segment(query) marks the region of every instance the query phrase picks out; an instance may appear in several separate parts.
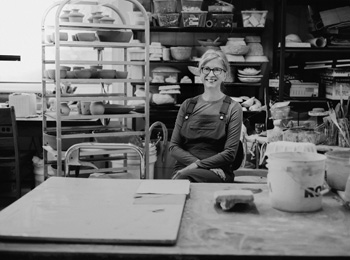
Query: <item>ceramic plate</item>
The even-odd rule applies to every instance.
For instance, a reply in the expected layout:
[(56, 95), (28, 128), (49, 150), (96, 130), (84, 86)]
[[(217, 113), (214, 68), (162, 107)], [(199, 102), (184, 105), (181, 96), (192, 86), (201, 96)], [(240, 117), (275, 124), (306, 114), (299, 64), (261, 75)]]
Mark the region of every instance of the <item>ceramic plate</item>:
[(257, 83), (261, 81), (261, 78), (254, 78), (242, 77), (238, 77), (241, 82), (248, 83)]
[(126, 114), (135, 109), (135, 106), (122, 105), (114, 104), (106, 104), (105, 106), (105, 110), (104, 114)]
[(238, 70), (239, 73), (246, 76), (247, 75), (256, 75), (260, 73), (262, 71), (260, 70), (251, 70), (247, 71), (243, 70)]
[(262, 75), (250, 75), (238, 74), (238, 77), (249, 78), (261, 78), (264, 76)]

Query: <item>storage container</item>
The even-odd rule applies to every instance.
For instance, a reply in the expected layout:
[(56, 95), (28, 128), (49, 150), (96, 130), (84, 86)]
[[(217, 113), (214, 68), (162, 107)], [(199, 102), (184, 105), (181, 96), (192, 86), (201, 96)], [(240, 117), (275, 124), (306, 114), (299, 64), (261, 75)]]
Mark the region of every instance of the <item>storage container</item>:
[(271, 117), (275, 120), (280, 119), (287, 119), (289, 116), (290, 110), (290, 106), (286, 106), (282, 107), (278, 107), (274, 109), (270, 109), (271, 113)]
[(176, 0), (153, 0), (154, 6), (154, 13), (174, 13), (176, 12), (177, 2)]
[(221, 12), (232, 13), (234, 8), (234, 6), (232, 5), (209, 5), (208, 8), (208, 12), (217, 13)]
[(347, 180), (349, 178), (350, 170), (350, 151), (330, 151), (325, 154), (327, 158), (326, 161), (326, 180), (330, 187), (335, 189), (337, 190), (344, 191)]
[(201, 11), (201, 8), (203, 0), (181, 0), (182, 7), (182, 11), (190, 12), (194, 12)]
[(243, 27), (263, 27), (265, 26), (266, 18), (268, 11), (252, 10), (248, 10), (250, 11), (241, 11), (243, 23)]
[(178, 13), (158, 13), (157, 15), (158, 23), (160, 27), (178, 27), (179, 25), (179, 20), (180, 14)]
[(207, 13), (209, 12), (205, 11), (191, 12), (186, 12), (182, 11), (182, 17), (183, 27), (205, 27)]

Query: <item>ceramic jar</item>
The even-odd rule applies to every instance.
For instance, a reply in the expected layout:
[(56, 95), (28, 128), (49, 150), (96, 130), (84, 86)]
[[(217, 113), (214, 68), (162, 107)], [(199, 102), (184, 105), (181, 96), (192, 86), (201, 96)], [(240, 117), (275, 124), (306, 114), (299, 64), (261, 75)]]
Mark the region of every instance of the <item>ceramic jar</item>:
[(79, 10), (80, 9), (72, 9), (72, 12), (68, 15), (69, 17), (69, 22), (83, 22), (83, 20), (84, 14), (80, 13)]
[(69, 16), (70, 10), (62, 10), (63, 13), (60, 17), (60, 21), (63, 22), (69, 22)]
[(116, 19), (114, 19), (110, 17), (108, 16), (110, 15), (103, 15), (105, 16), (100, 19), (100, 23), (107, 24), (113, 24), (115, 20)]
[(61, 104), (60, 111), (61, 115), (68, 116), (71, 110), (67, 103), (63, 102)]
[(79, 101), (77, 105), (78, 109), (78, 113), (84, 115), (88, 115), (92, 114), (90, 112), (90, 106), (91, 102), (87, 101)]
[(95, 15), (92, 16), (93, 22), (94, 23), (100, 23), (100, 19), (104, 17), (102, 14), (102, 12), (95, 12)]
[(97, 102), (91, 102), (90, 107), (90, 113), (93, 115), (103, 115), (105, 111), (105, 108), (103, 102), (99, 101), (95, 101)]
[(96, 15), (96, 12), (92, 12), (90, 17), (88, 19), (89, 23), (93, 23), (93, 16)]

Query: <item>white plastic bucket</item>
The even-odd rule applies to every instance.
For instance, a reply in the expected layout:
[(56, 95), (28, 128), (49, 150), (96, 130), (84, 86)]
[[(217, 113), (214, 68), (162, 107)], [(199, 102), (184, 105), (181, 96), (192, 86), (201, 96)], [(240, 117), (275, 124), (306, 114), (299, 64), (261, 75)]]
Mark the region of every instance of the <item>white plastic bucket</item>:
[(325, 166), (326, 156), (317, 153), (297, 152), (283, 152), (270, 154), (267, 161), (268, 163), (268, 183), (270, 200), (272, 207), (281, 210), (291, 212), (310, 212), (318, 210), (322, 207), (322, 188), (325, 182)]
[[(139, 155), (135, 152), (128, 153), (127, 160), (128, 172), (130, 173), (137, 178), (139, 178), (140, 174), (140, 159)], [(155, 147), (154, 146), (150, 146), (149, 153), (149, 175), (145, 177), (147, 178), (145, 179), (154, 179), (154, 167), (155, 163), (157, 160), (157, 151)]]

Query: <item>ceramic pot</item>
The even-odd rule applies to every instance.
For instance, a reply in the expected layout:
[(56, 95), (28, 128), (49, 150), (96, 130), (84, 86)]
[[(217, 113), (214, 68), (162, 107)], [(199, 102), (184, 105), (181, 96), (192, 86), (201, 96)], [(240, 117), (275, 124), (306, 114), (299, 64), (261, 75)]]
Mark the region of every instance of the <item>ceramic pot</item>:
[(79, 10), (80, 9), (72, 9), (72, 12), (68, 15), (69, 17), (69, 22), (83, 22), (83, 20), (84, 14), (80, 13)]
[(99, 101), (95, 101), (97, 102), (91, 102), (90, 107), (90, 113), (93, 115), (103, 115), (105, 110), (105, 108), (103, 102)]
[(100, 23), (100, 19), (104, 17), (102, 14), (102, 12), (95, 12), (95, 15), (92, 16), (93, 22), (94, 23)]
[(113, 24), (115, 20), (115, 19), (112, 18), (107, 15), (106, 15), (100, 19), (100, 23), (107, 24)]
[(70, 10), (62, 10), (63, 13), (60, 17), (60, 21), (63, 22), (69, 22), (69, 16)]
[(96, 15), (96, 12), (92, 12), (90, 17), (88, 19), (89, 23), (93, 23), (93, 16)]
[(61, 103), (60, 111), (61, 115), (68, 116), (70, 112), (70, 108), (67, 103), (63, 102), (64, 103)]
[(92, 114), (90, 112), (90, 106), (91, 102), (87, 101), (79, 101), (77, 105), (78, 109), (78, 113), (84, 115), (88, 115)]

